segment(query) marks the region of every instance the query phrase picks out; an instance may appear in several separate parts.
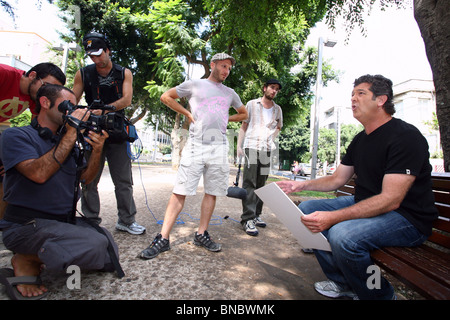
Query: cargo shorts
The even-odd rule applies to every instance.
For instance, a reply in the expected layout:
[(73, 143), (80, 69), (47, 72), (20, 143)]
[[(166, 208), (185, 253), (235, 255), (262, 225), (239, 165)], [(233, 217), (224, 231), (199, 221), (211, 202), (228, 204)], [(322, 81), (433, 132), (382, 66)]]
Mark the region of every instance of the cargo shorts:
[(203, 177), (204, 193), (215, 196), (226, 196), (228, 187), (229, 179), (228, 147), (228, 143), (220, 144), (204, 144), (189, 139), (182, 152), (180, 164), (178, 170), (176, 182), (172, 193), (183, 195), (195, 195), (199, 184), (200, 178)]

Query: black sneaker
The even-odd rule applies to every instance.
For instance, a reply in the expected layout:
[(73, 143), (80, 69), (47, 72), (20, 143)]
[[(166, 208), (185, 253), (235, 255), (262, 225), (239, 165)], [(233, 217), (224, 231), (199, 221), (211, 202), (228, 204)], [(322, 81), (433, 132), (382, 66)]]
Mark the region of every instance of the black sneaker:
[(208, 232), (206, 231), (205, 230), (204, 234), (199, 234), (195, 231), (194, 238), (194, 244), (198, 246), (202, 246), (206, 248), (207, 250), (211, 251), (216, 252), (220, 251), (222, 247), (221, 244), (218, 244), (213, 241), (210, 237)]
[(158, 254), (169, 250), (170, 248), (170, 243), (168, 239), (164, 239), (161, 234), (158, 234), (150, 245), (150, 246), (145, 249), (141, 252), (140, 257), (142, 259), (150, 259), (155, 258)]

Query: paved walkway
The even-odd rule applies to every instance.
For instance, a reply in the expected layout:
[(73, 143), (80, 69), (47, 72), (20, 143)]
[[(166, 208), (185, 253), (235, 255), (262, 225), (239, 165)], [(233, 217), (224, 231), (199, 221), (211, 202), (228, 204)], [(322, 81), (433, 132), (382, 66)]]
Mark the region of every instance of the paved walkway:
[[(147, 247), (161, 227), (160, 223), (163, 218), (166, 205), (170, 196), (176, 175), (169, 165), (134, 165), (133, 167), (134, 195), (138, 211), (136, 220), (147, 228), (147, 233), (137, 236), (114, 230), (117, 217), (114, 190), (107, 166), (99, 186), (102, 206), (101, 213), (103, 220), (102, 225), (112, 232), (119, 247), (121, 263), (126, 275), (123, 279), (118, 279), (115, 274), (94, 272), (81, 272), (81, 289), (68, 289), (67, 284), (68, 274), (53, 275), (43, 271), (42, 279), (50, 291), (47, 300), (247, 300), (315, 300), (326, 299), (313, 290), (313, 283), (325, 278), (314, 256), (303, 253), (297, 242), (269, 209), (265, 207), (263, 215), (269, 227), (261, 229), (258, 237), (247, 236), (238, 222), (242, 208), (239, 200), (225, 197), (218, 198), (216, 208), (209, 230), (214, 240), (223, 244), (222, 252), (212, 253), (193, 244), (193, 235), (198, 224), (200, 205), (202, 199), (203, 187), (201, 182), (196, 196), (188, 197), (180, 220), (171, 233), (171, 250), (152, 260), (143, 261), (136, 256)], [(9, 267), (11, 255), (10, 251), (0, 251), (0, 267)], [(231, 170), (230, 186), (235, 178), (236, 171)], [(8, 299), (1, 286), (0, 299)]]
[[(147, 233), (137, 236), (115, 230), (117, 215), (114, 188), (106, 166), (99, 187), (102, 206), (101, 215), (103, 220), (102, 225), (111, 231), (119, 247), (120, 261), (126, 275), (120, 280), (115, 273), (81, 272), (81, 289), (69, 289), (67, 284), (70, 274), (50, 274), (44, 270), (41, 278), (50, 291), (47, 300), (179, 300), (194, 302), (200, 300), (246, 300), (250, 304), (254, 300), (287, 301), (298, 300), (332, 300), (318, 294), (313, 287), (314, 282), (326, 279), (313, 254), (303, 253), (299, 244), (268, 208), (263, 208), (263, 218), (268, 224), (268, 228), (259, 228), (260, 233), (256, 238), (246, 235), (239, 222), (242, 208), (240, 200), (224, 197), (217, 198), (216, 208), (209, 229), (210, 233), (215, 241), (222, 243), (223, 249), (218, 253), (210, 252), (193, 244), (193, 234), (197, 229), (201, 201), (203, 194), (203, 186), (201, 180), (196, 196), (188, 197), (183, 211), (171, 234), (171, 249), (152, 260), (141, 260), (138, 256), (141, 251), (146, 248), (160, 230), (164, 212), (174, 184), (176, 173), (168, 164), (161, 165), (143, 165), (133, 164), (134, 196), (138, 212), (136, 220), (147, 228)], [(0, 243), (0, 268), (9, 267), (12, 254)], [(231, 186), (236, 176), (236, 168), (231, 169), (229, 180)], [(3, 288), (0, 284), (0, 300), (9, 300)], [(170, 305), (174, 314), (182, 304)], [(289, 173), (279, 172), (278, 176), (291, 177)], [(404, 295), (398, 294), (398, 299), (405, 300)], [(294, 311), (296, 307), (289, 303), (290, 310)], [(399, 291), (404, 292), (402, 284)]]

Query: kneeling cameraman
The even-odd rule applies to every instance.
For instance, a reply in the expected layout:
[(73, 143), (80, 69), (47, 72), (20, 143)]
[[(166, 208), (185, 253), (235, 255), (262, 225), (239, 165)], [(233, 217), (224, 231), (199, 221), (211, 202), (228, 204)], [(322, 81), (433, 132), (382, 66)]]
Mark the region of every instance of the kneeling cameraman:
[[(107, 132), (97, 133), (83, 129), (77, 125), (89, 119), (90, 113), (87, 109), (77, 109), (70, 114), (71, 126), (63, 120), (69, 118), (58, 111), (58, 105), (66, 100), (76, 104), (76, 98), (72, 91), (62, 86), (47, 84), (38, 91), (36, 105), (37, 117), (30, 126), (8, 129), (2, 134), (3, 141), (9, 141), (1, 145), (1, 152), (6, 172), (4, 182), (5, 199), (8, 203), (5, 214), (3, 224), (7, 224), (7, 228), (3, 230), (3, 240), (6, 247), (14, 253), (11, 263), (16, 277), (25, 276), (39, 276), (43, 264), (48, 271), (65, 272), (70, 265), (76, 265), (82, 270), (93, 270), (114, 271), (113, 265), (117, 258), (117, 247), (114, 243), (110, 234), (105, 230), (96, 229), (81, 218), (75, 218), (75, 212), (79, 181), (87, 184), (97, 175), (100, 157), (105, 140), (108, 136)], [(41, 298), (48, 290), (38, 282), (31, 284), (17, 284), (17, 292), (12, 286), (5, 288), (12, 299), (27, 297)], [(88, 146), (86, 141), (92, 150), (88, 163), (82, 158), (84, 146)]]

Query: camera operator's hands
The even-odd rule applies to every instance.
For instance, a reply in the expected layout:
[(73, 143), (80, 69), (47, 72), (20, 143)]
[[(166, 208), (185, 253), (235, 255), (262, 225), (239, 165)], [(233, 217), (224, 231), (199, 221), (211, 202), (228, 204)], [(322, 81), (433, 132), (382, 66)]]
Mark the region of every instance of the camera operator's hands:
[[(100, 116), (102, 115), (104, 111), (103, 110), (95, 109), (91, 109), (91, 113), (95, 115)], [(107, 110), (106, 112), (108, 112)]]
[[(88, 109), (84, 108), (79, 108), (81, 109), (75, 109), (70, 115), (70, 117), (72, 117), (82, 122), (86, 122), (89, 118), (91, 114), (91, 113)], [(66, 126), (67, 130), (74, 130), (75, 128), (73, 124), (67, 123)], [(85, 129), (82, 129), (81, 132), (83, 133)]]
[(93, 131), (89, 131), (88, 135), (89, 136), (85, 137), (85, 141), (89, 143), (92, 147), (92, 150), (95, 151), (101, 152), (105, 141), (109, 136), (109, 134), (104, 130), (103, 129), (101, 133), (97, 133)]

